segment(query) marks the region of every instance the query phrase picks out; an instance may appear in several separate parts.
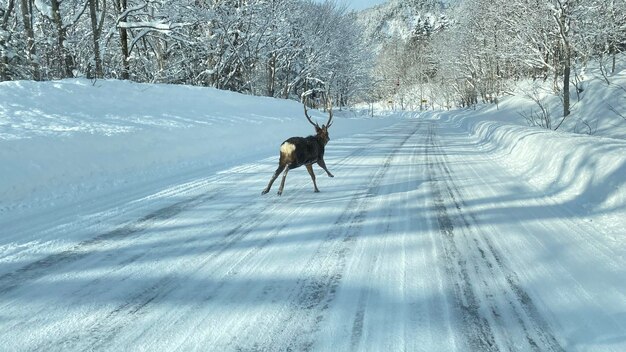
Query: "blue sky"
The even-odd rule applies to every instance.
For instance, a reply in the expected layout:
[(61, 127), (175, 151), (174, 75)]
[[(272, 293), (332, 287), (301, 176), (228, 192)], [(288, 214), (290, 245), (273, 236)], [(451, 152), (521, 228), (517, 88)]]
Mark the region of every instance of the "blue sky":
[(385, 2), (388, 0), (337, 0), (338, 4), (346, 3), (345, 4), (349, 6), (347, 7), (351, 10), (360, 10), (371, 7)]

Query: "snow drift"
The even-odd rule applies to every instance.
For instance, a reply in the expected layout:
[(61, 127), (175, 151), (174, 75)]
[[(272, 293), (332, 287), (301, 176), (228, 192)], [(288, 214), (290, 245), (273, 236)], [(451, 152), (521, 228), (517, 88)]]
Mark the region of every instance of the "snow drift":
[[(298, 102), (250, 96), (207, 88), (170, 85), (142, 84), (111, 80), (95, 81), (74, 79), (50, 82), (0, 82), (0, 214), (8, 215), (18, 211), (75, 203), (104, 194), (137, 188), (143, 184), (210, 174), (231, 166), (267, 157), (276, 157), (279, 143), (291, 136), (304, 136), (313, 133)], [(494, 106), (483, 106), (476, 110), (422, 113), (422, 117), (453, 118), (475, 137), (485, 151), (494, 150), (501, 164), (516, 175), (527, 180), (548, 196), (581, 208), (589, 214), (601, 215), (617, 226), (626, 218), (626, 144), (624, 140), (557, 132), (524, 126), (518, 112), (533, 103), (513, 97), (504, 100), (498, 109)], [(348, 111), (336, 112), (336, 121), (331, 131), (331, 138), (339, 138), (394, 123), (394, 118), (367, 118)], [(601, 98), (586, 103), (583, 111), (607, 111)], [(613, 135), (625, 134), (625, 123), (611, 129)], [(322, 122), (328, 117), (323, 113), (315, 111), (312, 115)]]
[(471, 126), (471, 132), (476, 134), (481, 141), (499, 150), (502, 158), (517, 174), (526, 176), (530, 183), (550, 194), (595, 210), (611, 210), (618, 209), (626, 204), (626, 191), (624, 187), (626, 171), (626, 141), (541, 130), (520, 126), (509, 126), (492, 122), (482, 122)]
[[(49, 205), (58, 201), (77, 200), (84, 195), (118, 191), (151, 181), (188, 174), (208, 173), (237, 164), (276, 154), (280, 143), (290, 136), (309, 135), (314, 132), (304, 117), (301, 104), (292, 101), (250, 96), (207, 88), (171, 85), (143, 84), (112, 80), (90, 81), (82, 78), (50, 82), (17, 81), (0, 83), (0, 213), (16, 208)], [(351, 119), (355, 114), (336, 111), (336, 122), (331, 131), (331, 138), (337, 138), (390, 122), (379, 119)], [(312, 111), (312, 116), (324, 121), (328, 118), (324, 113)]]
[(511, 107), (506, 105), (499, 110), (494, 106), (483, 106), (479, 111), (471, 110), (443, 114), (443, 118), (453, 119), (474, 137), (477, 145), (490, 155), (495, 158), (516, 177), (528, 182), (545, 195), (562, 204), (567, 204), (577, 214), (588, 216), (595, 215), (606, 220), (607, 226), (612, 228), (617, 232), (623, 231), (626, 214), (626, 140), (562, 132), (520, 125), (516, 120), (515, 112), (520, 106)]

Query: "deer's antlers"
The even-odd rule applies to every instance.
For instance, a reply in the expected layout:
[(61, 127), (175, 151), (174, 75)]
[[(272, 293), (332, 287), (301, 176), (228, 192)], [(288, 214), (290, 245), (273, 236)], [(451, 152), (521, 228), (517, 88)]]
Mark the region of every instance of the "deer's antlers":
[[(304, 114), (307, 119), (314, 127), (319, 128), (321, 127), (317, 124), (318, 123), (313, 122), (311, 118), (308, 114), (308, 112), (305, 99), (307, 98), (310, 93), (310, 91), (302, 94), (302, 101), (304, 109)], [(332, 107), (332, 101), (329, 97), (327, 100), (327, 107), (329, 114), (329, 118), (326, 124), (326, 128), (330, 127), (332, 123), (333, 114)]]

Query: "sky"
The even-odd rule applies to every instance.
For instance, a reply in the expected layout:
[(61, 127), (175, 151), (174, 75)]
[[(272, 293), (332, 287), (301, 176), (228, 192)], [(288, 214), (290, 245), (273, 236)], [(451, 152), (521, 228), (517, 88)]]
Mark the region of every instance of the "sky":
[(340, 4), (346, 4), (350, 10), (355, 10), (357, 11), (372, 7), (383, 3), (387, 2), (387, 0), (338, 0), (339, 5)]

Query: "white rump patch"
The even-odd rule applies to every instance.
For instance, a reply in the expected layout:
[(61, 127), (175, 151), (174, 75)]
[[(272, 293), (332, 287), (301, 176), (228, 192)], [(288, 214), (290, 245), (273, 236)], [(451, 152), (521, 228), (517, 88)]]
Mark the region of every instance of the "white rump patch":
[(296, 147), (295, 145), (291, 143), (286, 142), (281, 145), (280, 150), (281, 153), (284, 154), (290, 155), (291, 154), (295, 151)]

